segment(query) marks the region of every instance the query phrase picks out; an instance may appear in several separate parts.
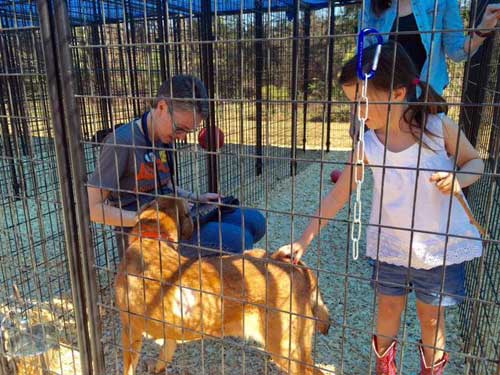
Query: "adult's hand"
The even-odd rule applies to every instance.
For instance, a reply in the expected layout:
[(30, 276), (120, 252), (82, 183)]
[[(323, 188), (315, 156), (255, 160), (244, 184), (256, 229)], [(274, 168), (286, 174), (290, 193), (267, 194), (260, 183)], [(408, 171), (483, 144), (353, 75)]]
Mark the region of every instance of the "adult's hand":
[(500, 4), (489, 4), (486, 8), (480, 23), (476, 30), (483, 34), (474, 33), (470, 36), (465, 39), (464, 46), (464, 51), (468, 54), (472, 54), (483, 44), (487, 37), (490, 31), (496, 27), (497, 23), (500, 18)]
[(492, 29), (496, 27), (498, 20), (500, 20), (500, 4), (489, 4), (486, 8), (486, 9), (483, 15), (481, 22), (478, 26), (478, 30), (485, 32), (483, 29)]

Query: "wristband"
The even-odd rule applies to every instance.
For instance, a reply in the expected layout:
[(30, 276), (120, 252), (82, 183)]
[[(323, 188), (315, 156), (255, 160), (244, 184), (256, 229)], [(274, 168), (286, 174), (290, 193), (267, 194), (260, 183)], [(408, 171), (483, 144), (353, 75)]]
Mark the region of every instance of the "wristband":
[(479, 30), (474, 30), (474, 34), (478, 35), (479, 37), (486, 38), (492, 35), (494, 32), (495, 31), (491, 30), (487, 32), (483, 32)]

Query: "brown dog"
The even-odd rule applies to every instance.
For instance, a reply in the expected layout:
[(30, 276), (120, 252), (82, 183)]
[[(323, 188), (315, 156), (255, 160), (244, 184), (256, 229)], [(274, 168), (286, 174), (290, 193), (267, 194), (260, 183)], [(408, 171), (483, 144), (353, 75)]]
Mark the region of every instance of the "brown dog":
[(294, 268), (288, 261), (268, 257), (264, 250), (253, 250), (238, 255), (192, 259), (183, 257), (175, 250), (179, 237), (186, 239), (192, 236), (193, 224), (186, 204), (182, 199), (162, 198), (141, 212), (140, 221), (130, 234), (137, 236), (142, 232), (142, 240), (131, 236), (131, 243), (120, 266), (116, 281), (116, 302), (121, 315), (124, 358), (124, 375), (134, 374), (139, 358), (144, 332), (157, 339), (165, 339), (165, 344), (155, 369), (160, 372), (172, 359), (178, 341), (198, 340), (204, 338), (230, 336), (254, 339), (260, 343), (281, 369), (291, 374), (323, 374), (320, 370), (313, 368), (312, 342), (315, 329), (326, 335), (329, 328), (329, 314), (320, 294), (314, 273), (303, 265)]

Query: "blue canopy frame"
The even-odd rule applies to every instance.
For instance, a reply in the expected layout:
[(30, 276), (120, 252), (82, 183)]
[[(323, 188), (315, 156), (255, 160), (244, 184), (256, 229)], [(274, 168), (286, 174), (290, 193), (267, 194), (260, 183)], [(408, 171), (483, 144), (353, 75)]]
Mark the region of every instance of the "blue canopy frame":
[[(70, 22), (72, 26), (81, 26), (98, 23), (111, 23), (122, 22), (126, 18), (136, 19), (157, 16), (159, 8), (167, 9), (170, 16), (187, 16), (191, 14), (201, 16), (205, 7), (202, 0), (124, 0), (68, 0), (67, 4)], [(290, 19), (293, 19), (295, 0), (210, 0), (212, 14), (225, 14), (248, 13), (255, 12), (258, 8), (273, 12), (278, 11), (286, 11)], [(0, 17), (2, 28), (38, 26), (38, 17), (35, 0), (0, 0)], [(301, 10), (316, 10), (326, 8), (330, 5), (340, 6), (359, 2), (359, 0), (338, 0), (334, 1), (316, 0), (300, 0), (299, 5)]]

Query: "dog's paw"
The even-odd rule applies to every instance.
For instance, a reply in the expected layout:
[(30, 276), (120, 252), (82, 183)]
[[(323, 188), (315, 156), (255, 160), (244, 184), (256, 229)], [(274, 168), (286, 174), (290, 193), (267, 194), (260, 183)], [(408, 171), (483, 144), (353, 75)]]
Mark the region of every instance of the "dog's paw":
[(161, 374), (165, 375), (170, 373), (167, 368), (167, 364), (165, 362), (151, 358), (146, 360), (146, 363), (147, 373), (150, 374), (160, 375)]

